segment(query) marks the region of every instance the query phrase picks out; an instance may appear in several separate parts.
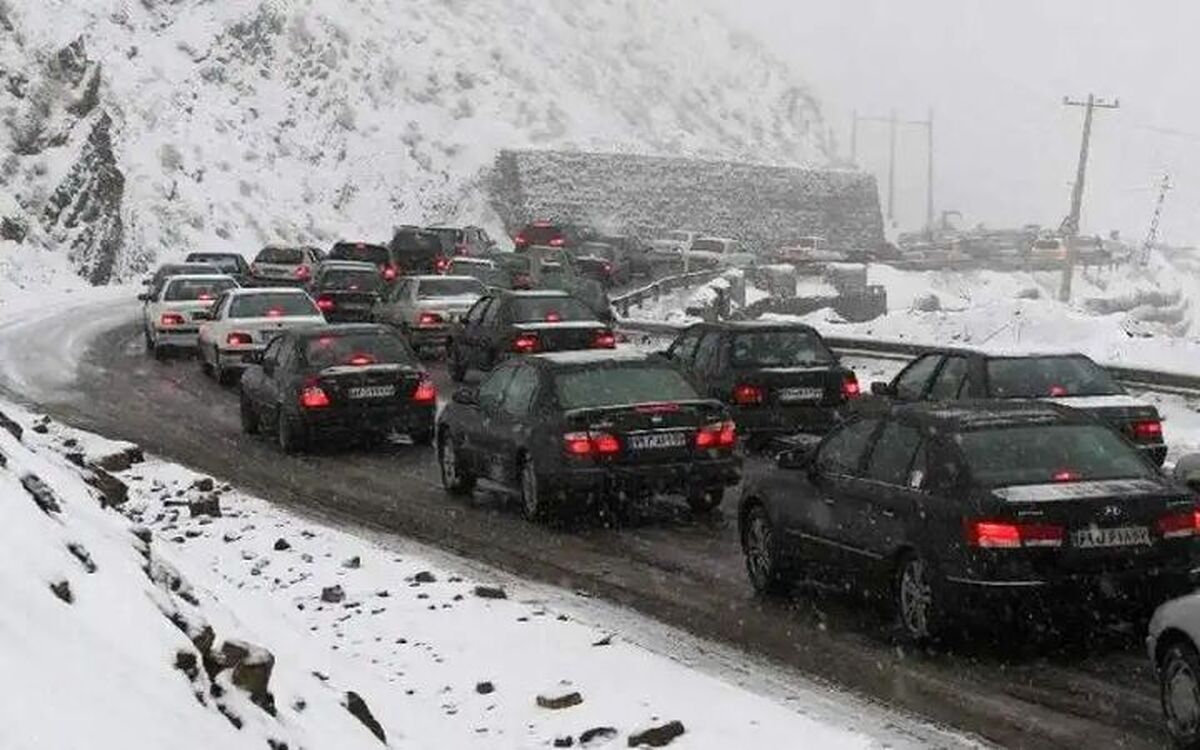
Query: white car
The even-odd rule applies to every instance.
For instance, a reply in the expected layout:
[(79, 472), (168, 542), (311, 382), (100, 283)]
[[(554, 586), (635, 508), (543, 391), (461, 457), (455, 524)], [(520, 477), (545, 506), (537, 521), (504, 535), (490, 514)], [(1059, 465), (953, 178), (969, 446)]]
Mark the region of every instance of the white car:
[(736, 240), (728, 238), (712, 237), (700, 237), (693, 241), (687, 253), (689, 261), (696, 266), (702, 266), (726, 268), (742, 268), (755, 265), (757, 259), (754, 254), (748, 251)]
[(171, 349), (193, 348), (197, 346), (199, 327), (207, 312), (222, 293), (238, 287), (237, 281), (228, 275), (208, 274), (190, 274), (168, 277), (156, 295), (146, 294), (140, 296), (145, 303), (143, 310), (143, 332), (147, 351), (161, 360)]
[(701, 236), (698, 232), (683, 230), (669, 231), (666, 236), (652, 240), (650, 249), (655, 252), (680, 254), (691, 246), (694, 240)]
[(398, 281), (387, 299), (377, 304), (373, 312), (376, 321), (389, 324), (399, 329), (415, 349), (442, 347), (446, 341), (451, 325), (459, 321), (488, 290), (483, 282), (471, 276), (435, 275), (406, 276)]
[(230, 383), (245, 368), (247, 357), (263, 350), (272, 338), (281, 330), (326, 324), (323, 315), (312, 299), (304, 290), (287, 288), (238, 288), (223, 293), (208, 313), (203, 315), (204, 322), (199, 329), (199, 359), (202, 370), (222, 383)]

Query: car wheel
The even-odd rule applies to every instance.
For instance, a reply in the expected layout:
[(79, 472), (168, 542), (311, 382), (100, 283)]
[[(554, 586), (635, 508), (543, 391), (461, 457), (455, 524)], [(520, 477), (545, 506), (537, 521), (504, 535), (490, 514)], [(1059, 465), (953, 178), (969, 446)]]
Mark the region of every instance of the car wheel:
[(281, 450), (286, 454), (290, 455), (300, 452), (303, 448), (303, 437), (300, 426), (281, 410), (277, 419), (277, 439)]
[(457, 346), (450, 344), (447, 349), (447, 365), (451, 379), (454, 383), (460, 383), (464, 381), (467, 373), (467, 367)]
[(148, 353), (152, 353), (154, 349), (154, 344), (152, 336), (148, 328), (144, 328), (143, 331), (145, 348)]
[(260, 427), (259, 418), (251, 402), (244, 392), (240, 396), (240, 419), (242, 431), (246, 434), (251, 435), (257, 434)]
[(201, 371), (205, 376), (214, 377), (214, 372), (206, 354), (205, 353), (205, 349), (202, 345), (198, 350), (198, 359)]
[(151, 344), (153, 357), (157, 361), (162, 362), (167, 359), (168, 352), (165, 346)]
[(455, 445), (451, 435), (446, 435), (440, 440), (438, 455), (441, 478), (445, 490), (452, 495), (467, 495), (473, 490), (475, 483), (475, 478), (461, 466)]
[(901, 557), (896, 567), (894, 589), (894, 603), (898, 628), (903, 639), (911, 643), (927, 642), (938, 634), (939, 618), (935, 573), (930, 563), (924, 558), (910, 551)]
[(714, 512), (721, 504), (724, 497), (724, 488), (717, 488), (708, 490), (693, 490), (687, 497), (687, 502), (692, 511), (697, 514), (704, 514)]
[(1181, 640), (1172, 644), (1167, 650), (1160, 664), (1159, 673), (1161, 705), (1169, 734), (1176, 747), (1194, 750), (1200, 747), (1200, 655), (1191, 643)]
[(761, 505), (755, 504), (749, 509), (743, 526), (742, 541), (743, 552), (748, 575), (751, 583), (756, 592), (762, 595), (779, 595), (787, 592), (790, 583), (784, 571), (773, 524), (765, 508)]
[(523, 513), (527, 520), (535, 522), (542, 522), (548, 519), (549, 511), (543, 489), (532, 459), (527, 457), (522, 461), (521, 472), (521, 497)]

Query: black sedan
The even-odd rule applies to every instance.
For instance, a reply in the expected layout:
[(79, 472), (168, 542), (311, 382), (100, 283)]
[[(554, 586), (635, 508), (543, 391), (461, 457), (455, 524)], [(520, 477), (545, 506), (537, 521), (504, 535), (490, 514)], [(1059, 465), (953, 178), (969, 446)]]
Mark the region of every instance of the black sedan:
[(1082, 354), (992, 354), (968, 349), (948, 349), (925, 354), (913, 361), (889, 383), (872, 383), (871, 390), (874, 395), (902, 401), (971, 399), (976, 398), (1009, 399), (1041, 399), (1083, 410), (1110, 424), (1159, 465), (1163, 464), (1167, 454), (1161, 417), (1155, 407), (1131, 397), (1107, 370)]
[(240, 380), (240, 408), (242, 429), (249, 434), (273, 430), (284, 453), (293, 453), (322, 437), (359, 437), (375, 444), (384, 441), (392, 432), (407, 433), (416, 445), (432, 443), (437, 393), (433, 383), (403, 339), (383, 325), (357, 325), (319, 326), (289, 331), (273, 339), (262, 353), (255, 356)]
[(672, 364), (656, 355), (633, 352), (564, 352), (535, 355), (506, 362), (482, 380), (480, 387), (460, 389), (438, 418), (437, 444), (443, 484), (451, 494), (469, 493), (478, 480), (520, 496), (525, 515), (532, 520), (543, 520), (595, 504), (658, 493), (684, 495), (695, 512), (711, 511), (721, 503), (725, 488), (739, 481), (740, 459), (735, 456), (736, 429), (722, 403), (702, 398)]
[(535, 353), (587, 349), (614, 349), (616, 341), (615, 335), (610, 327), (600, 321), (588, 306), (567, 292), (552, 290), (536, 291), (497, 291), (481, 298), (449, 332), (447, 339), (447, 361), (451, 379), (460, 383), (471, 369), (486, 371), (513, 356)]
[(914, 642), (934, 636), (956, 617), (977, 611), (993, 614), (1025, 609), (1055, 613), (1141, 613), (1173, 595), (1191, 589), (1199, 517), (1192, 493), (1164, 476), (1115, 431), (1089, 415), (1056, 405), (1024, 400), (901, 405), (852, 418), (815, 445), (793, 447), (780, 454), (777, 467), (746, 483), (739, 511), (739, 527), (750, 581), (759, 592), (777, 592), (802, 571), (828, 571), (861, 579), (870, 589), (890, 592), (901, 634)]
[(386, 289), (386, 283), (374, 265), (369, 263), (331, 260), (323, 263), (317, 270), (308, 286), (308, 291), (327, 321), (331, 323), (366, 322), (370, 320), (374, 306)]
[(841, 421), (847, 403), (859, 396), (859, 384), (853, 371), (842, 366), (814, 328), (795, 323), (723, 322), (696, 324), (681, 333), (666, 352), (693, 380), (704, 396), (721, 400), (730, 406), (740, 432), (753, 442), (759, 443), (772, 436), (802, 432), (823, 434)]

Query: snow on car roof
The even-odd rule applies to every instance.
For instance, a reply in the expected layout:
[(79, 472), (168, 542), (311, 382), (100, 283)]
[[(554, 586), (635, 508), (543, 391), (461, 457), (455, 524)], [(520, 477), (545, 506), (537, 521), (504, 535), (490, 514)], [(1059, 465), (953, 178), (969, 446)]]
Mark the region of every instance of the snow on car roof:
[(406, 278), (418, 281), (445, 280), (450, 280), (472, 282), (478, 281), (474, 276), (462, 275), (424, 274), (426, 275), (416, 275), (405, 277)]
[(354, 270), (359, 270), (375, 272), (377, 268), (375, 264), (368, 262), (360, 261), (340, 260), (336, 259), (323, 261), (321, 265), (321, 269)]
[(183, 274), (168, 276), (167, 283), (171, 284), (180, 281), (198, 281), (225, 280), (236, 281), (233, 277), (227, 274)]
[(309, 296), (305, 290), (291, 287), (242, 287), (230, 291), (230, 294), (236, 296), (247, 296), (263, 294), (281, 294)]
[(569, 292), (563, 290), (547, 289), (540, 289), (538, 290), (504, 290), (506, 294), (515, 297), (529, 298), (548, 297), (567, 297), (571, 296)]
[(637, 349), (625, 348), (626, 349), (580, 350), (534, 354), (528, 358), (559, 365), (602, 364), (608, 362), (634, 362), (649, 361), (658, 355)]

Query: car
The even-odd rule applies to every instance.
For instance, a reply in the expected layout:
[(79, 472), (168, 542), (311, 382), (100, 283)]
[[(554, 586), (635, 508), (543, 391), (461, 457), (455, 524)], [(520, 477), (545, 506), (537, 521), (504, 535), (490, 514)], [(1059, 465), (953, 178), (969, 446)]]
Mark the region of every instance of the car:
[(897, 615), (898, 634), (906, 641), (924, 642), (979, 615), (994, 620), (1008, 613), (1028, 611), (1093, 616), (1114, 614), (1139, 616), (1161, 602), (1190, 589), (1197, 562), (1197, 514), (1192, 491), (1158, 471), (1112, 428), (1088, 414), (1059, 405), (1033, 401), (985, 400), (902, 404), (853, 416), (816, 443), (795, 440), (779, 453), (776, 468), (750, 467), (739, 506), (739, 533), (750, 583), (763, 594), (784, 592), (799, 573), (847, 577), (868, 590), (885, 592)]
[(146, 293), (138, 295), (139, 300), (144, 302), (159, 297), (166, 279), (173, 276), (189, 274), (214, 275), (222, 275), (221, 270), (214, 265), (206, 263), (168, 263), (160, 266), (154, 274), (142, 280), (142, 285), (147, 287)]
[(1133, 398), (1104, 368), (1082, 354), (1031, 352), (989, 353), (978, 350), (948, 348), (930, 351), (913, 360), (890, 383), (871, 383), (871, 394), (894, 400), (952, 400), (962, 398), (1041, 399), (1084, 410), (1107, 422), (1133, 442), (1154, 464), (1162, 466), (1167, 454), (1162, 419), (1156, 407)]
[(307, 288), (308, 292), (327, 321), (331, 323), (358, 322), (370, 322), (373, 307), (386, 291), (386, 281), (373, 263), (332, 260), (326, 260), (319, 266)]
[(444, 250), (441, 237), (437, 234), (420, 228), (404, 226), (397, 228), (388, 247), (401, 274), (416, 275), (442, 273), (449, 264), (450, 257)]
[(470, 276), (477, 279), (486, 286), (493, 287), (511, 288), (511, 278), (504, 278), (508, 275), (502, 271), (495, 259), (470, 256), (456, 256), (450, 260), (445, 273), (447, 275), (460, 276)]
[(563, 249), (573, 248), (590, 237), (592, 233), (585, 229), (569, 224), (564, 224), (546, 220), (535, 220), (522, 227), (513, 237), (514, 247), (517, 252), (521, 252), (531, 247), (542, 246)]
[(188, 263), (199, 263), (213, 265), (223, 274), (230, 276), (237, 280), (239, 284), (244, 284), (251, 278), (250, 266), (241, 254), (233, 252), (194, 252), (188, 254), (184, 261)]
[(372, 443), (381, 443), (393, 432), (407, 434), (416, 446), (432, 443), (437, 396), (436, 387), (405, 342), (390, 328), (372, 324), (314, 325), (288, 330), (274, 337), (262, 352), (254, 355), (239, 383), (240, 422), (244, 433), (272, 432), (285, 454), (300, 451), (319, 439), (361, 437)]
[(602, 284), (581, 274), (569, 251), (545, 246), (531, 246), (518, 255), (527, 259), (526, 267), (529, 278), (529, 288), (561, 290), (570, 293), (589, 306), (599, 319), (611, 325), (615, 320), (609, 297)]
[(399, 330), (414, 349), (442, 348), (445, 344), (450, 327), (462, 318), (487, 291), (483, 283), (472, 276), (422, 275), (405, 277), (396, 284), (387, 298), (378, 302), (372, 312), (372, 318), (377, 322), (388, 324)]
[(591, 308), (567, 292), (557, 290), (493, 291), (477, 301), (460, 321), (450, 327), (447, 345), (447, 362), (451, 377), (456, 382), (461, 382), (469, 370), (489, 371), (507, 358), (538, 352), (586, 349), (615, 349), (616, 337), (611, 328), (597, 318)]
[(227, 290), (220, 295), (208, 313), (202, 313), (197, 345), (201, 370), (223, 384), (231, 384), (245, 367), (247, 358), (263, 350), (270, 339), (289, 328), (326, 324), (324, 316), (309, 295), (303, 289), (260, 287)]
[(600, 282), (606, 289), (618, 285), (630, 283), (633, 273), (630, 257), (625, 252), (612, 245), (602, 242), (589, 241), (580, 244), (572, 255), (575, 266), (582, 275)]
[(777, 263), (807, 265), (805, 264), (832, 262), (846, 262), (851, 259), (847, 253), (830, 249), (828, 241), (821, 237), (810, 236), (799, 238), (796, 242), (777, 249), (772, 260)]
[(755, 265), (757, 261), (756, 255), (745, 249), (738, 240), (728, 238), (706, 237), (695, 238), (687, 252), (688, 265), (691, 270), (706, 268), (743, 268)]
[(628, 267), (630, 277), (635, 276), (651, 276), (653, 270), (647, 246), (642, 243), (637, 237), (630, 235), (606, 234), (600, 233), (589, 237), (586, 241), (608, 245), (614, 248), (617, 252), (622, 264)]
[[(646, 261), (650, 266), (652, 275), (657, 277), (684, 272), (684, 260), (685, 254), (691, 247), (694, 240), (702, 236), (702, 233), (689, 230), (674, 230), (652, 240), (646, 254)], [(690, 263), (686, 271), (698, 270)]]
[(145, 303), (143, 310), (143, 330), (146, 350), (158, 359), (164, 358), (169, 351), (184, 349), (194, 349), (197, 345), (199, 327), (204, 314), (224, 291), (239, 287), (237, 282), (232, 276), (212, 274), (203, 275), (190, 274), (166, 277), (160, 294), (151, 298), (147, 292), (139, 296)]
[(477, 257), (485, 255), (493, 251), (496, 245), (495, 241), (491, 239), (483, 228), (475, 226), (456, 227), (446, 226), (432, 226), (424, 228), (429, 232), (436, 234), (441, 239), (443, 254), (447, 257), (467, 256), (472, 257)]
[(859, 397), (859, 386), (855, 373), (842, 365), (814, 327), (799, 323), (746, 321), (695, 324), (682, 331), (665, 352), (695, 383), (704, 396), (718, 399), (729, 406), (740, 433), (755, 447), (760, 447), (772, 437), (800, 432), (823, 434), (843, 420), (848, 404)]
[(361, 242), (340, 241), (334, 244), (327, 255), (326, 262), (333, 261), (355, 262), (369, 264), (376, 268), (378, 273), (384, 281), (389, 283), (393, 282), (402, 274), (404, 269), (399, 259), (389, 247), (380, 244)]
[(740, 458), (735, 454), (736, 429), (722, 403), (702, 398), (674, 366), (657, 355), (640, 352), (575, 351), (539, 354), (506, 361), (485, 377), (478, 387), (462, 387), (438, 417), (437, 450), (443, 487), (451, 494), (468, 494), (479, 480), (520, 495), (524, 515), (535, 522), (553, 519), (595, 504), (648, 496), (653, 493), (684, 496), (695, 512), (709, 512), (720, 505), (726, 488), (740, 481)]
[(257, 254), (250, 267), (251, 279), (254, 283), (262, 285), (302, 285), (308, 283), (317, 267), (324, 260), (324, 255), (318, 248), (303, 246), (268, 245)]

